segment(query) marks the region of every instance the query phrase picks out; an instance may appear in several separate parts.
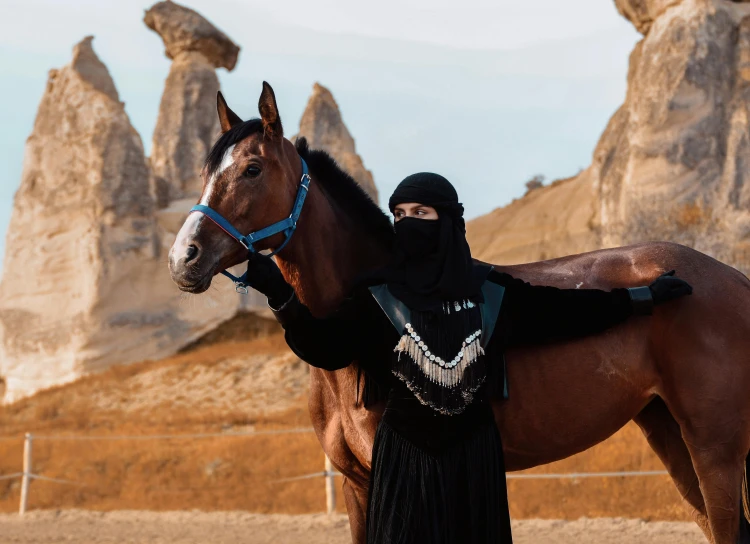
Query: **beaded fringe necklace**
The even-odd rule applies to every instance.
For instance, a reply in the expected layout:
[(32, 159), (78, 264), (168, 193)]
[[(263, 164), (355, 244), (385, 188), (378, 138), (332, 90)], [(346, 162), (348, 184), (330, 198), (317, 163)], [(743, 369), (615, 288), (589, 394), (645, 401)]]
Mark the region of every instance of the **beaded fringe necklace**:
[(453, 415), (463, 412), (485, 380), (486, 371), (481, 343), (482, 327), (480, 308), (471, 301), (444, 302), (441, 312), (412, 312), (411, 322), (406, 324), (401, 337), (394, 350), (397, 355), (392, 373), (403, 381), (421, 403), (444, 415)]

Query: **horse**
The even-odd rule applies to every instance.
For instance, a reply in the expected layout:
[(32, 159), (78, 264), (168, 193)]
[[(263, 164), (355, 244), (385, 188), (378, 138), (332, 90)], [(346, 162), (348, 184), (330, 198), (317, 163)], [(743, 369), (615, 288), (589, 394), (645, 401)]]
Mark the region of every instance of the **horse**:
[[(707, 539), (716, 544), (750, 543), (750, 516), (746, 474), (750, 466), (750, 280), (739, 271), (691, 248), (669, 242), (650, 242), (513, 266), (496, 265), (496, 269), (534, 284), (605, 289), (645, 285), (672, 268), (694, 287), (693, 295), (656, 308), (651, 316), (636, 317), (597, 335), (536, 347), (511, 348), (506, 354), (510, 398), (493, 402), (492, 409), (503, 441), (506, 469), (515, 471), (562, 459), (603, 441), (633, 419), (665, 466)], [(247, 259), (248, 251), (274, 250), (280, 271), (316, 317), (332, 312), (351, 288), (356, 274), (383, 264), (390, 256), (394, 228), (389, 218), (325, 152), (309, 149), (303, 137), (294, 144), (285, 137), (273, 89), (264, 82), (259, 101), (260, 118), (243, 121), (218, 93), (217, 107), (222, 133), (209, 154), (198, 207), (214, 210), (240, 232), (252, 232), (285, 220), (285, 230), (276, 229), (264, 239), (247, 239), (239, 244), (227, 230), (204, 213), (189, 213), (169, 253), (171, 278), (181, 290), (194, 293), (206, 292), (216, 274)], [(363, 407), (360, 394), (361, 377), (355, 360), (348, 367), (333, 372), (310, 368), (309, 410), (320, 445), (344, 478), (344, 495), (354, 543), (363, 543), (368, 480), (374, 434), (384, 406)], [(301, 211), (291, 221), (305, 175), (310, 179)]]

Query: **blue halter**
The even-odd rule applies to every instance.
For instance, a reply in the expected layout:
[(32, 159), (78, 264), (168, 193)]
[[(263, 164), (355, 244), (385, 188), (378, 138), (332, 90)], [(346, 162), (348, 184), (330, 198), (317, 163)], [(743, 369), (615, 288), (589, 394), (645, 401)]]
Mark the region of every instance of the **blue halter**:
[[(198, 204), (192, 207), (189, 213), (198, 212), (203, 214), (216, 224), (221, 229), (236, 240), (247, 249), (249, 254), (256, 253), (252, 244), (280, 233), (285, 234), (285, 239), (281, 245), (269, 254), (269, 256), (275, 255), (284, 248), (289, 241), (297, 226), (297, 222), (301, 213), (308, 191), (311, 179), (307, 165), (304, 159), (300, 158), (302, 166), (302, 174), (291, 214), (286, 218), (260, 230), (244, 236), (220, 214), (208, 206)], [(225, 270), (220, 273), (233, 280), (237, 292), (247, 294), (247, 272), (238, 278)]]

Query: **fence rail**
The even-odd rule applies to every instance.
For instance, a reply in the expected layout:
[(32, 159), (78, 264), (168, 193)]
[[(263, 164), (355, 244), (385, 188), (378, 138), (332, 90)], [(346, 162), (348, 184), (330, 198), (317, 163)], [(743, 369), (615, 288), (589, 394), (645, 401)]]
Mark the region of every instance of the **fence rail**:
[[(0, 476), (0, 481), (18, 478), (22, 479), (19, 514), (24, 516), (28, 505), (30, 480), (40, 480), (62, 484), (84, 486), (78, 482), (32, 473), (32, 450), (34, 441), (94, 440), (104, 441), (121, 440), (171, 440), (220, 437), (227, 438), (269, 435), (308, 433), (314, 432), (312, 426), (288, 429), (216, 433), (145, 435), (33, 435), (27, 432), (24, 437), (23, 460), (23, 471)], [(664, 470), (653, 470), (651, 471), (617, 471), (562, 473), (506, 474), (507, 479), (529, 480), (552, 479), (571, 479), (664, 476), (669, 474)], [(325, 483), (327, 514), (333, 514), (336, 506), (336, 492), (334, 478), (343, 475), (335, 470), (329, 458), (325, 455), (325, 467), (323, 471), (274, 480), (273, 483), (282, 483), (324, 477)], [(21, 437), (0, 437), (0, 440), (21, 440)]]

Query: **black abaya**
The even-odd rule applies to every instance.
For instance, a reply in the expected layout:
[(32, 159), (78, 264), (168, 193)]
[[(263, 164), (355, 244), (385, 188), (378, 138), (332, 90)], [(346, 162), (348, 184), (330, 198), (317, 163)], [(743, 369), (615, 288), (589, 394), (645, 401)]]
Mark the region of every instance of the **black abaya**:
[(382, 544), (415, 544), (419, 543), (450, 544), (512, 543), (501, 439), (488, 403), (474, 403), (458, 415), (442, 415), (419, 403), (406, 386), (399, 382), (391, 390), (386, 408), (376, 433), (373, 449), (373, 461), (368, 499), (367, 542)]

